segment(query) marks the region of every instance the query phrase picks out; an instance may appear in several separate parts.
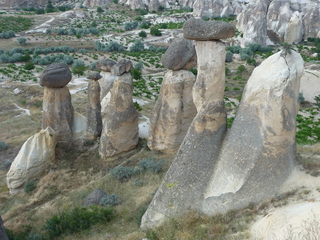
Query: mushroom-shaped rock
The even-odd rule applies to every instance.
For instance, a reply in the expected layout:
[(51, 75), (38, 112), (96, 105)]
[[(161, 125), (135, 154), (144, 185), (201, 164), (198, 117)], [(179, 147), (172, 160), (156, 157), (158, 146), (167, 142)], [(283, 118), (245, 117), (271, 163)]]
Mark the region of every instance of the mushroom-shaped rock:
[(101, 73), (96, 72), (92, 74), (87, 77), (89, 79), (97, 81), (98, 80), (102, 78), (103, 77), (99, 74)]
[(205, 21), (201, 19), (189, 19), (183, 26), (183, 30), (184, 38), (192, 40), (202, 41), (206, 41), (224, 39), (230, 38), (234, 36), (235, 34), (235, 28), (229, 23), (221, 21)]
[(112, 74), (119, 76), (129, 72), (133, 69), (133, 63), (129, 60), (125, 59), (121, 59), (116, 65), (114, 65), (111, 71)]
[(105, 72), (111, 72), (112, 67), (117, 64), (116, 63), (116, 62), (110, 59), (105, 59), (97, 61), (96, 66), (97, 69)]
[(176, 71), (178, 70), (185, 69), (190, 69), (196, 66), (196, 54), (195, 47), (192, 41), (183, 38), (179, 38), (174, 40), (167, 50), (162, 56), (161, 61), (164, 66), (168, 69)]
[(72, 77), (72, 75), (69, 68), (67, 64), (63, 63), (53, 63), (48, 66), (44, 69), (43, 73), (40, 78), (40, 85), (52, 88), (61, 88), (67, 85), (70, 81)]

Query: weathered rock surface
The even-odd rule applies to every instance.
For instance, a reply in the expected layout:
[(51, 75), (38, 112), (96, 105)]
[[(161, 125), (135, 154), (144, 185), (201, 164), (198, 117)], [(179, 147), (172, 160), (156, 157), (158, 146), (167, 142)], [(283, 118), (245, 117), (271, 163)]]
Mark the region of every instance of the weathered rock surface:
[(176, 38), (170, 45), (166, 52), (162, 55), (161, 60), (162, 64), (168, 69), (174, 70), (175, 71), (183, 69), (190, 69), (196, 66), (196, 53), (194, 45), (192, 41), (182, 38)]
[(204, 41), (211, 40), (216, 40), (230, 38), (234, 36), (235, 32), (235, 31), (234, 27), (230, 24), (226, 22), (220, 21), (205, 21), (201, 19), (189, 19), (183, 26), (183, 30), (184, 38), (192, 40)]
[(94, 140), (101, 135), (102, 127), (101, 109), (100, 96), (100, 85), (98, 81), (90, 80), (88, 86), (88, 98), (86, 114), (87, 116), (86, 139), (90, 140)]
[(87, 79), (95, 80), (96, 81), (102, 78), (103, 77), (99, 74), (101, 73), (96, 72), (94, 73), (93, 73), (87, 77), (89, 78)]
[(83, 6), (90, 7), (92, 7), (104, 5), (111, 3), (112, 3), (112, 0), (86, 0), (83, 2)]
[(109, 157), (135, 148), (138, 142), (138, 114), (134, 106), (132, 99), (133, 87), (131, 73), (125, 73), (122, 75), (117, 77), (111, 90), (103, 100), (102, 105), (102, 114), (103, 128), (100, 140), (100, 145), (99, 152), (102, 157)]
[(46, 67), (43, 72), (40, 78), (40, 85), (43, 86), (54, 88), (61, 88), (67, 85), (70, 81), (72, 77), (70, 70), (67, 64), (63, 63), (53, 63)]
[(203, 197), (207, 184), (211, 177), (219, 151), (223, 139), (226, 131), (226, 115), (223, 98), (225, 86), (225, 46), (222, 42), (216, 41), (196, 41), (195, 45), (197, 54), (198, 75), (193, 90), (193, 97), (194, 103), (197, 109), (197, 113), (181, 145), (173, 162), (164, 179), (142, 219), (141, 226), (144, 229), (153, 227), (158, 225), (167, 217), (180, 215), (190, 210), (195, 210), (200, 208), (203, 201)]
[(117, 64), (112, 67), (111, 72), (113, 75), (117, 75), (118, 76), (122, 75), (131, 71), (133, 67), (133, 63), (129, 60), (125, 59), (120, 59)]
[(150, 123), (148, 145), (149, 149), (164, 151), (177, 150), (182, 142), (193, 119), (196, 115), (197, 111), (192, 98), (192, 88), (195, 82), (195, 76), (189, 71), (184, 70), (176, 71), (169, 70), (166, 74), (163, 81), (158, 99), (152, 111), (150, 119)]
[(308, 37), (315, 38), (316, 38), (320, 31), (320, 10), (319, 1), (318, 3), (314, 3), (311, 5), (306, 7), (305, 10), (306, 12), (303, 17), (304, 37), (305, 41)]
[(3, 221), (0, 215), (0, 239), (3, 240), (9, 240), (8, 236), (7, 236), (3, 223)]
[(10, 193), (16, 193), (23, 188), (24, 184), (28, 182), (39, 178), (45, 174), (50, 163), (50, 162), (54, 160), (55, 156), (56, 136), (54, 130), (48, 127), (28, 139), (23, 145), (20, 150), (18, 154), (11, 165), (10, 169), (7, 174), (7, 185), (10, 190)]
[(308, 101), (312, 103), (316, 103), (315, 101), (315, 97), (319, 95), (320, 95), (320, 80), (319, 82), (320, 76), (320, 68), (319, 66), (319, 70), (311, 70), (305, 71), (302, 77), (301, 78), (300, 91), (303, 95), (305, 99), (305, 101)]
[(100, 70), (106, 72), (111, 72), (112, 67), (117, 64), (116, 62), (110, 59), (105, 59), (97, 61), (96, 66), (97, 70)]
[(71, 101), (71, 96), (68, 87), (58, 88), (53, 88), (45, 87), (44, 90), (43, 104), (42, 127), (44, 129), (50, 127), (56, 132), (57, 140), (60, 141), (71, 141), (73, 132), (74, 110)]
[(72, 140), (81, 139), (83, 139), (84, 138), (86, 134), (86, 130), (87, 120), (86, 116), (83, 115), (79, 113), (75, 112), (74, 113), (74, 117), (72, 130), (73, 132), (72, 136)]
[(99, 205), (100, 201), (102, 197), (107, 197), (108, 195), (107, 193), (103, 191), (99, 188), (97, 188), (86, 197), (83, 201), (83, 205), (87, 207), (94, 205)]
[(193, 6), (192, 6), (194, 9), (193, 14), (194, 16), (203, 17), (205, 16), (211, 18), (212, 16), (217, 17), (225, 17), (231, 15), (235, 13), (235, 8), (234, 10), (233, 4), (236, 5), (234, 1), (214, 0), (195, 0)]
[(110, 72), (102, 72), (100, 73), (102, 77), (103, 78), (99, 79), (100, 89), (100, 98), (101, 102), (102, 100), (107, 94), (111, 89), (113, 87), (114, 81), (118, 77)]
[(293, 170), (293, 166), (296, 153), (295, 148), (296, 118), (299, 107), (298, 101), (300, 81), (303, 71), (303, 61), (299, 53), (293, 52), (286, 55), (280, 52), (271, 56), (255, 69), (247, 83), (239, 108), (231, 129), (225, 139), (215, 168), (204, 195), (205, 199), (201, 211), (207, 214), (214, 214), (244, 207), (250, 203), (256, 203), (268, 199), (279, 191), (282, 185)]

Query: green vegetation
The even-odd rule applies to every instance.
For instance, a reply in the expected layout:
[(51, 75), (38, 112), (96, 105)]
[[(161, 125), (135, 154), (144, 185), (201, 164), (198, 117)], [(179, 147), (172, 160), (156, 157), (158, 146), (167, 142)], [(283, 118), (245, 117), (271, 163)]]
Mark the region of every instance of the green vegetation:
[(33, 23), (33, 21), (31, 18), (27, 18), (18, 16), (0, 16), (0, 32), (10, 31), (11, 30), (15, 32), (20, 32), (29, 29)]

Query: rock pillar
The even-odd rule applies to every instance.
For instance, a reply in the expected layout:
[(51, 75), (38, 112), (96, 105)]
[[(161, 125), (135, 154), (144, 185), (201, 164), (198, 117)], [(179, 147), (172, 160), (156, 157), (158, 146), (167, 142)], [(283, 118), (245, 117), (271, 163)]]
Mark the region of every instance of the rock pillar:
[(195, 44), (197, 55), (198, 74), (193, 90), (193, 97), (194, 103), (197, 109), (197, 113), (183, 141), (173, 162), (149, 207), (142, 219), (141, 227), (144, 229), (156, 226), (162, 222), (167, 217), (181, 215), (187, 211), (199, 209), (203, 201), (203, 197), (207, 183), (210, 179), (226, 130), (226, 114), (223, 97), (225, 86), (225, 45), (218, 40), (234, 36), (235, 30), (230, 24), (223, 22), (192, 19), (185, 23), (183, 29), (185, 38), (196, 40)]

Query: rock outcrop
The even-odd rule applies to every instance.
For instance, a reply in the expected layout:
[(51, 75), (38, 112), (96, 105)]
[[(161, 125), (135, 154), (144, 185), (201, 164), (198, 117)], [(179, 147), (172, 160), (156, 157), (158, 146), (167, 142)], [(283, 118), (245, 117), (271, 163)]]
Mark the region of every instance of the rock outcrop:
[(0, 215), (0, 239), (3, 240), (9, 240), (9, 239), (6, 233), (5, 229), (3, 225), (3, 221)]
[(99, 81), (101, 90), (100, 93), (100, 99), (102, 102), (102, 100), (107, 94), (110, 91), (117, 76), (110, 72), (112, 71), (113, 66), (117, 64), (116, 62), (110, 59), (104, 59), (97, 62), (96, 65), (97, 70), (101, 70), (102, 72), (100, 73), (102, 77)]
[(69, 90), (66, 86), (71, 79), (71, 73), (67, 65), (59, 63), (55, 63), (48, 66), (44, 71), (41, 77), (40, 84), (44, 86), (43, 109), (42, 128), (45, 129), (50, 126), (56, 133), (58, 142), (59, 141), (69, 142), (72, 138), (73, 130), (74, 114), (74, 110), (71, 101), (71, 96)]
[(10, 169), (7, 174), (7, 185), (10, 190), (10, 193), (15, 193), (21, 190), (26, 183), (34, 180), (39, 178), (45, 174), (50, 163), (54, 160), (55, 156), (56, 136), (54, 130), (48, 127), (28, 139), (23, 145), (20, 150), (18, 154), (11, 165)]
[(98, 73), (94, 73), (96, 74), (93, 74), (88, 77), (90, 80), (88, 86), (88, 98), (86, 114), (87, 114), (86, 137), (87, 140), (95, 140), (101, 135), (102, 127), (101, 109), (100, 96), (100, 85), (98, 81), (102, 76)]
[(86, 197), (83, 201), (83, 205), (87, 207), (89, 207), (93, 205), (99, 205), (100, 201), (103, 197), (107, 197), (108, 195), (107, 193), (103, 191), (99, 188), (97, 188)]
[(112, 3), (112, 0), (86, 0), (83, 2), (83, 6), (88, 7), (92, 7), (104, 5), (111, 3)]
[[(102, 116), (103, 128), (100, 140), (100, 145), (99, 152), (102, 157), (110, 157), (118, 154), (122, 152), (128, 151), (136, 147), (138, 143), (138, 114), (133, 103), (132, 97), (133, 91), (133, 81), (130, 73), (124, 73), (118, 77), (114, 82), (112, 89), (103, 100), (102, 105)], [(116, 68), (121, 69), (122, 64)], [(123, 64), (127, 66), (127, 63)]]
[[(219, 150), (226, 131), (226, 113), (223, 99), (225, 84), (225, 44), (219, 41), (215, 41), (216, 35), (211, 32), (205, 33), (204, 29), (212, 29), (212, 25), (221, 25), (210, 22), (206, 22), (196, 25), (197, 21), (193, 20), (189, 20), (183, 27), (184, 35), (191, 39), (197, 39), (204, 34), (205, 41), (196, 41), (195, 46), (197, 54), (198, 75), (193, 90), (193, 100), (197, 110), (197, 114), (193, 120), (172, 164), (142, 219), (141, 226), (143, 229), (153, 227), (159, 224), (167, 217), (180, 215), (189, 210), (195, 210), (200, 208), (203, 201), (203, 196), (207, 182), (210, 180), (211, 174), (214, 170), (215, 162), (218, 157)], [(225, 37), (231, 37), (228, 33), (232, 27), (226, 25), (226, 31), (218, 27), (219, 33), (226, 32)], [(195, 22), (195, 26), (201, 26), (197, 32), (195, 27), (190, 22)]]
[(189, 71), (185, 70), (175, 71), (169, 70), (165, 75), (160, 91), (159, 97), (152, 111), (150, 119), (150, 123), (148, 143), (148, 147), (153, 150), (166, 151), (172, 151), (177, 150), (182, 142), (192, 121), (197, 112), (192, 97), (192, 88), (195, 82), (195, 76)]
[(205, 199), (202, 206), (201, 211), (207, 214), (214, 214), (238, 208), (244, 207), (250, 203), (257, 203), (269, 198), (278, 192), (292, 171), (296, 153), (295, 148), (296, 118), (299, 107), (298, 103), (300, 80), (303, 73), (303, 61), (300, 55), (292, 50), (292, 54), (279, 52), (266, 59), (261, 65), (254, 70), (245, 88), (241, 102), (232, 126), (225, 139), (215, 168), (204, 195)]

